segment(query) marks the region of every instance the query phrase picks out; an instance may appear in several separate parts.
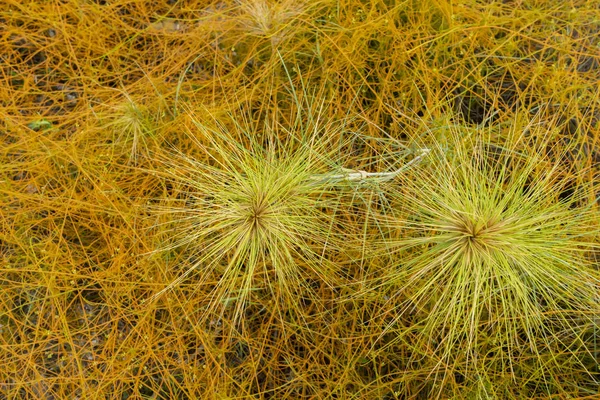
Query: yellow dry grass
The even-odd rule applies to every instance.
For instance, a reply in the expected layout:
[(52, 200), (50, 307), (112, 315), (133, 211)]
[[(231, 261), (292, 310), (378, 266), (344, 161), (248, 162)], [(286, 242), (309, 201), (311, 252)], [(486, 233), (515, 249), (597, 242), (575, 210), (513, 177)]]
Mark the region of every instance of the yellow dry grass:
[(0, 10), (0, 399), (216, 399), (593, 398), (600, 395), (600, 298), (598, 291), (600, 104), (599, 9), (596, 1), (300, 0), (201, 0), (156, 2), (144, 0), (4, 0)]

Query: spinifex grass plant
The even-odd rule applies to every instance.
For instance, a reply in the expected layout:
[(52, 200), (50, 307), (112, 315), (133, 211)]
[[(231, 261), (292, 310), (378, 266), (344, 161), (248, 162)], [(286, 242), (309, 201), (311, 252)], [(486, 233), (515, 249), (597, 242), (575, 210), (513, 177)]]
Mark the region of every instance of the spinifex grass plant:
[(130, 163), (136, 164), (139, 156), (147, 154), (147, 140), (153, 133), (156, 128), (153, 125), (153, 115), (145, 106), (138, 104), (127, 95), (126, 99), (111, 109), (109, 113), (109, 120), (105, 123), (104, 128), (115, 133), (112, 143), (113, 147), (123, 146), (127, 149)]
[(278, 45), (287, 32), (293, 25), (293, 19), (302, 13), (307, 6), (303, 1), (287, 0), (281, 3), (272, 3), (262, 0), (254, 0), (250, 1), (242, 0), (238, 2), (240, 9), (239, 22), (243, 28), (250, 33), (257, 36), (271, 37), (271, 42), (274, 48)]
[[(510, 145), (506, 148), (479, 142), (467, 132), (451, 131), (447, 146), (435, 145), (426, 162), (400, 176), (398, 184), (389, 190), (396, 214), (388, 221), (397, 233), (385, 247), (398, 251), (385, 284), (400, 288), (398, 299), (402, 298), (396, 319), (389, 328), (409, 317), (415, 323), (409, 328), (399, 328), (395, 331), (414, 348), (414, 362), (424, 357), (432, 360), (430, 380), (440, 379), (445, 382), (457, 373), (478, 382), (484, 376), (509, 375), (514, 379), (545, 381), (548, 370), (561, 371), (561, 362), (576, 365), (583, 371), (592, 359), (593, 345), (585, 339), (593, 331), (594, 319), (600, 311), (598, 296), (600, 281), (598, 271), (588, 256), (598, 248), (596, 219), (583, 189), (576, 188), (570, 193), (560, 162), (551, 163), (536, 149), (521, 153)], [(530, 376), (522, 376), (525, 370), (533, 371)], [(587, 374), (598, 373), (588, 369)]]
[[(197, 122), (197, 132), (189, 135), (199, 151), (192, 157), (177, 151), (162, 162), (164, 176), (176, 190), (179, 198), (153, 208), (159, 218), (166, 217), (166, 221), (158, 222), (154, 227), (169, 237), (169, 242), (157, 250), (163, 252), (185, 248), (189, 263), (170, 284), (154, 295), (156, 299), (191, 275), (199, 285), (214, 284), (207, 309), (211, 312), (234, 305), (234, 319), (238, 320), (252, 292), (268, 293), (290, 305), (304, 295), (310, 296), (309, 279), (320, 279), (332, 285), (335, 281), (334, 265), (323, 255), (338, 251), (338, 233), (331, 232), (337, 193), (334, 184), (338, 175), (318, 174), (331, 170), (331, 152), (319, 126), (312, 126), (313, 132), (296, 133), (287, 131), (275, 132), (272, 126), (265, 125), (265, 132), (259, 132), (241, 124), (234, 123), (233, 133), (222, 125), (213, 127)], [(335, 136), (329, 131), (330, 138)]]

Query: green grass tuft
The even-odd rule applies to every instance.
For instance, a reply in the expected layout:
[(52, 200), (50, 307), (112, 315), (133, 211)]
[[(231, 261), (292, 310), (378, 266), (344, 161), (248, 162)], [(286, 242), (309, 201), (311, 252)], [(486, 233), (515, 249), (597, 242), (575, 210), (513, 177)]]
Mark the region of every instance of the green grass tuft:
[(401, 302), (394, 325), (409, 314), (418, 321), (410, 329), (402, 328), (397, 332), (413, 337), (415, 351), (426, 352), (435, 362), (431, 370), (432, 376), (442, 370), (441, 376), (458, 371), (475, 380), (491, 373), (508, 372), (515, 379), (524, 379), (523, 359), (533, 356), (533, 370), (544, 371), (563, 366), (567, 349), (572, 351), (570, 362), (583, 369), (592, 356), (592, 343), (585, 343), (583, 332), (590, 331), (600, 310), (597, 293), (600, 285), (599, 274), (589, 256), (598, 247), (593, 228), (597, 216), (586, 202), (583, 189), (568, 193), (568, 180), (560, 174), (560, 161), (552, 163), (537, 150), (531, 150), (525, 155), (514, 149), (482, 144), (469, 136), (453, 130), (447, 146), (435, 146), (426, 163), (411, 170), (410, 174), (400, 176), (400, 182), (390, 193), (396, 213), (388, 221), (396, 234), (386, 246), (397, 250), (387, 284), (396, 285), (407, 301)]
[[(158, 252), (183, 248), (189, 256), (184, 272), (153, 297), (157, 298), (194, 273), (199, 284), (213, 284), (208, 310), (233, 308), (236, 321), (241, 315), (252, 292), (269, 293), (278, 299), (293, 305), (300, 294), (311, 295), (307, 283), (311, 279), (320, 279), (331, 285), (335, 280), (334, 266), (323, 255), (335, 248), (339, 242), (331, 232), (333, 199), (337, 196), (337, 190), (324, 173), (332, 166), (325, 142), (319, 138), (319, 127), (307, 138), (293, 139), (293, 133), (283, 142), (267, 127), (264, 136), (237, 125), (238, 135), (226, 131), (225, 127), (212, 128), (197, 122), (198, 131), (189, 136), (196, 143), (198, 154), (190, 157), (178, 151), (164, 161), (163, 176), (177, 188), (179, 198), (157, 207), (152, 207), (154, 214), (167, 219), (154, 227), (168, 236), (168, 244), (161, 247)], [(246, 137), (248, 145), (233, 139), (240, 134)], [(201, 143), (198, 137), (205, 137), (208, 143)]]

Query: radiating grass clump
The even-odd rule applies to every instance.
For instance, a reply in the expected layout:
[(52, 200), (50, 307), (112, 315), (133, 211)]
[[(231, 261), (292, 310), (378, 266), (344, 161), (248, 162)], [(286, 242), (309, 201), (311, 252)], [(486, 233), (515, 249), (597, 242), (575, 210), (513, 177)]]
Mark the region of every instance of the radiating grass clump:
[(106, 125), (107, 128), (115, 132), (114, 146), (122, 145), (127, 147), (129, 154), (129, 161), (135, 164), (141, 154), (147, 154), (147, 139), (153, 132), (156, 128), (153, 125), (152, 117), (149, 111), (143, 106), (135, 103), (132, 99), (128, 99), (117, 105), (111, 112), (112, 119)]
[(410, 174), (400, 176), (401, 183), (392, 191), (397, 213), (392, 222), (399, 235), (391, 241), (399, 254), (389, 281), (400, 286), (402, 295), (407, 298), (395, 322), (411, 315), (415, 323), (411, 328), (398, 331), (415, 343), (415, 361), (424, 354), (433, 361), (431, 380), (440, 368), (445, 372), (458, 371), (470, 379), (478, 380), (489, 374), (508, 374), (516, 380), (527, 369), (544, 372), (565, 362), (574, 363), (581, 367), (592, 358), (592, 342), (585, 339), (593, 331), (594, 317), (600, 312), (598, 272), (588, 256), (598, 246), (594, 222), (597, 217), (586, 203), (584, 190), (567, 191), (567, 180), (559, 174), (559, 164), (552, 164), (535, 151), (524, 154), (504, 148), (478, 144), (468, 137), (462, 139), (454, 132), (448, 146), (433, 148), (428, 162), (412, 170)]
[(301, 1), (292, 1), (288, 0), (281, 3), (272, 3), (262, 0), (255, 0), (249, 1), (244, 0), (239, 1), (240, 13), (239, 20), (241, 25), (250, 33), (254, 35), (261, 36), (270, 37), (274, 48), (280, 42), (283, 36), (283, 30), (289, 30), (293, 22), (293, 19), (302, 13), (306, 7), (305, 3)]
[[(335, 247), (336, 240), (330, 231), (332, 216), (328, 208), (336, 191), (325, 175), (319, 173), (327, 172), (327, 148), (316, 134), (299, 139), (290, 132), (281, 133), (286, 139), (279, 139), (274, 132), (259, 133), (248, 131), (236, 124), (237, 133), (228, 132), (225, 127), (213, 128), (198, 123), (199, 134), (195, 137), (189, 134), (200, 152), (193, 157), (178, 153), (164, 160), (164, 175), (177, 191), (179, 199), (173, 199), (168, 206), (160, 206), (154, 210), (168, 219), (157, 226), (169, 237), (169, 245), (160, 247), (159, 252), (184, 248), (187, 259), (185, 270), (155, 297), (171, 289), (193, 273), (198, 284), (213, 285), (208, 310), (234, 305), (235, 318), (239, 317), (252, 292), (269, 293), (292, 304), (308, 291), (307, 282), (312, 279), (322, 279), (330, 283), (333, 271), (323, 255)], [(202, 136), (207, 139), (205, 145), (197, 138)]]

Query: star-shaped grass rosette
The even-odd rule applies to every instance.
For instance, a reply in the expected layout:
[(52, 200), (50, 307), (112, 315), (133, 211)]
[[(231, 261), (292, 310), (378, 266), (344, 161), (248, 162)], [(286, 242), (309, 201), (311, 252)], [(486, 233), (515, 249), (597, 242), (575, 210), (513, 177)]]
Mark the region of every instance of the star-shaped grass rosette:
[[(396, 234), (386, 244), (386, 249), (394, 249), (393, 264), (383, 286), (395, 292), (400, 301), (397, 316), (386, 332), (394, 329), (415, 347), (415, 360), (425, 353), (437, 360), (438, 367), (450, 372), (456, 365), (490, 365), (501, 364), (507, 367), (500, 372), (514, 371), (521, 353), (533, 355), (540, 369), (559, 362), (559, 354), (570, 349), (582, 360), (594, 352), (584, 338), (600, 314), (599, 275), (589, 256), (598, 249), (598, 215), (588, 203), (585, 189), (579, 188), (561, 200), (559, 194), (567, 188), (567, 180), (559, 171), (560, 163), (552, 163), (537, 150), (525, 155), (508, 149), (488, 151), (489, 147), (461, 137), (455, 132), (447, 147), (434, 146), (427, 160), (406, 174), (400, 175), (396, 185), (390, 189), (395, 215), (386, 221)], [(402, 319), (409, 316), (417, 324), (400, 328)]]
[[(176, 152), (163, 160), (164, 169), (160, 173), (181, 190), (183, 199), (171, 199), (166, 202), (173, 205), (154, 206), (152, 215), (158, 215), (167, 220), (154, 226), (169, 238), (156, 252), (163, 252), (176, 249), (187, 254), (187, 265), (175, 279), (153, 296), (154, 300), (189, 277), (199, 285), (216, 283), (211, 292), (207, 310), (233, 308), (234, 321), (239, 319), (253, 290), (266, 292), (280, 303), (292, 306), (303, 296), (311, 296), (310, 281), (318, 280), (329, 285), (335, 285), (335, 266), (327, 257), (330, 252), (339, 250), (339, 234), (332, 233), (332, 220), (339, 192), (334, 186), (335, 179), (327, 179), (328, 161), (331, 151), (319, 134), (306, 138), (294, 137), (293, 133), (285, 132), (285, 141), (272, 133), (261, 134), (250, 132), (233, 134), (222, 126), (211, 128), (198, 123), (198, 132), (189, 135), (203, 156), (193, 157)], [(207, 138), (204, 143), (194, 137)], [(243, 126), (237, 126), (237, 130), (244, 131)]]

